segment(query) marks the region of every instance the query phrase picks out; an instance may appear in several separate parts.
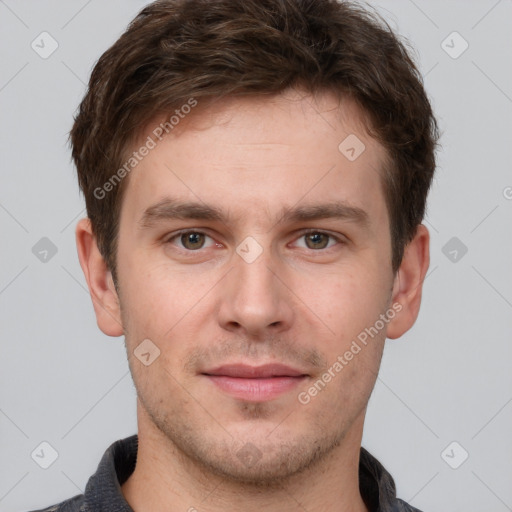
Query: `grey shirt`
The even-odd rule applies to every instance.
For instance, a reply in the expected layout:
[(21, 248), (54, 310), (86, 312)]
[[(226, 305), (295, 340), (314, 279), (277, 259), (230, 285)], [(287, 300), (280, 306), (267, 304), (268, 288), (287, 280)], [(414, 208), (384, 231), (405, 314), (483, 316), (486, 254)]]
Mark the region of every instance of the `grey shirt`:
[[(105, 452), (98, 466), (97, 472), (89, 478), (84, 494), (78, 495), (59, 504), (32, 512), (134, 512), (122, 495), (121, 486), (133, 472), (136, 464), (138, 443), (138, 436), (134, 435), (127, 438), (114, 442)], [(397, 498), (394, 480), (378, 460), (361, 446), (359, 470), (359, 484), (362, 497), (371, 512), (422, 512)]]

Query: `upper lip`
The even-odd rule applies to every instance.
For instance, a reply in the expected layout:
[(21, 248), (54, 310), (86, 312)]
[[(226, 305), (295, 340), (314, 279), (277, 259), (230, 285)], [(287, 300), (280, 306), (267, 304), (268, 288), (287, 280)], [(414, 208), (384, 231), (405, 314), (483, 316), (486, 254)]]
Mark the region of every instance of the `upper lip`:
[(258, 366), (254, 366), (243, 364), (227, 364), (201, 373), (216, 376), (225, 376), (239, 378), (260, 378), (283, 377), (294, 377), (305, 376), (305, 373), (297, 369), (282, 364), (274, 363), (272, 364), (266, 364)]

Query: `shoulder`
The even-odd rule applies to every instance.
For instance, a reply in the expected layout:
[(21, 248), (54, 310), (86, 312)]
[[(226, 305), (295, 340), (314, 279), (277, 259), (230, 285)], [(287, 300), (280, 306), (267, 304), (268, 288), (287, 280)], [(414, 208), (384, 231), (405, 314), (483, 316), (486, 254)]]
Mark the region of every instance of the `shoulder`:
[(77, 495), (58, 504), (47, 507), (43, 509), (34, 510), (29, 512), (89, 512), (89, 509), (85, 503), (83, 495)]

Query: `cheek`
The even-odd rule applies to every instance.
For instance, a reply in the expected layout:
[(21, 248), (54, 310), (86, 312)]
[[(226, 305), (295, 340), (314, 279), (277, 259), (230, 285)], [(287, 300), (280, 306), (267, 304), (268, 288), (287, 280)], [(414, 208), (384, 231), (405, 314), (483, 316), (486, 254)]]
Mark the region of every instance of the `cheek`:
[(341, 359), (334, 358), (324, 373), (311, 381), (300, 396), (301, 404), (305, 404), (306, 411), (315, 422), (318, 418), (320, 410), (323, 423), (339, 424), (344, 421), (349, 424), (351, 419), (355, 418), (367, 405), (377, 377), (383, 345), (382, 340), (375, 339), (372, 344), (364, 347), (348, 361), (343, 350), (339, 355)]
[(128, 320), (132, 327), (136, 327), (142, 333), (146, 331), (161, 336), (191, 309), (201, 296), (202, 285), (196, 286), (187, 278), (174, 269), (170, 269), (165, 263), (153, 264), (141, 257), (131, 262), (127, 262), (124, 269), (123, 294), (124, 307), (129, 315)]
[[(362, 330), (374, 324), (387, 307), (391, 291), (391, 286), (388, 279), (384, 279), (382, 274), (377, 271), (371, 271), (368, 266), (359, 269), (359, 265), (352, 265), (351, 268), (344, 268), (338, 273), (327, 276), (313, 278), (309, 281), (310, 289), (316, 290), (305, 300), (311, 309), (331, 330), (334, 338), (339, 342), (340, 338), (347, 342), (356, 337)], [(306, 293), (309, 286), (305, 285), (302, 294)]]

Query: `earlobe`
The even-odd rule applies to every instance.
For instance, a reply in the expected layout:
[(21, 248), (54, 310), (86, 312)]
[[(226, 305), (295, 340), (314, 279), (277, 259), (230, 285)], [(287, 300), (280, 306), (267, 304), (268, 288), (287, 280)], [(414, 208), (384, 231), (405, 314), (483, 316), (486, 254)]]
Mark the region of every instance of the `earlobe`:
[(121, 319), (119, 299), (112, 278), (111, 273), (108, 269), (104, 259), (97, 246), (96, 239), (92, 231), (90, 219), (86, 218), (79, 221), (75, 230), (77, 248), (80, 264), (87, 282), (94, 308), (98, 326), (106, 334), (110, 336), (122, 336), (123, 330)]
[(418, 227), (415, 235), (411, 242), (406, 246), (400, 267), (395, 277), (392, 295), (392, 304), (399, 304), (401, 307), (400, 312), (389, 322), (387, 332), (387, 337), (393, 339), (400, 337), (413, 326), (418, 315), (420, 307), (423, 283), (428, 269), (430, 260), (429, 255), (429, 233), (426, 227), (421, 224)]

